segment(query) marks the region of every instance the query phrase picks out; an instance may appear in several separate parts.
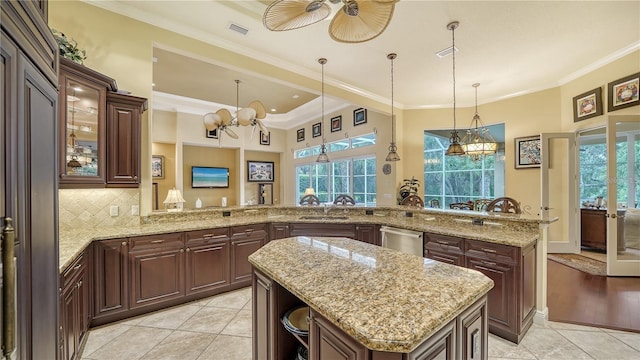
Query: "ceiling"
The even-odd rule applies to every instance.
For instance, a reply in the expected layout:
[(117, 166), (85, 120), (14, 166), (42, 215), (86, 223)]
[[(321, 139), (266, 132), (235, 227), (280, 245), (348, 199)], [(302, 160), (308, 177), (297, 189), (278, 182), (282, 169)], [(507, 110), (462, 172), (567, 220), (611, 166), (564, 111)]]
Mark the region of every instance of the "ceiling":
[[(108, 1), (90, 1), (90, 3), (260, 60), (319, 81), (321, 68), (316, 59), (323, 57), (329, 59), (325, 67), (325, 82), (378, 101), (391, 102), (390, 61), (385, 57), (390, 51), (399, 54), (394, 63), (394, 104), (402, 109), (451, 107), (453, 102), (452, 56), (438, 58), (435, 53), (452, 45), (452, 34), (445, 26), (455, 19), (461, 23), (456, 32), (456, 99), (458, 107), (472, 106), (474, 101), (473, 83), (480, 83), (477, 100), (481, 104), (558, 86), (640, 48), (640, 1), (434, 1), (402, 0), (397, 3), (392, 20), (383, 34), (367, 43), (347, 44), (332, 41), (327, 33), (330, 19), (299, 29), (282, 32), (272, 32), (263, 27), (261, 16), (270, 1)], [(154, 67), (155, 90), (172, 96), (158, 97), (170, 102), (192, 98), (236, 106), (235, 79), (240, 79), (240, 108), (255, 99), (261, 100), (269, 110), (275, 108), (280, 117), (291, 117), (311, 99), (317, 113), (320, 89), (299, 89), (278, 79), (252, 74), (201, 59), (189, 59), (187, 55), (156, 49), (153, 54), (158, 60)], [(229, 29), (231, 23), (249, 30), (245, 36)], [(334, 14), (341, 7), (328, 2)], [(296, 123), (288, 123), (285, 128), (295, 127)], [(339, 100), (331, 104), (337, 108)]]

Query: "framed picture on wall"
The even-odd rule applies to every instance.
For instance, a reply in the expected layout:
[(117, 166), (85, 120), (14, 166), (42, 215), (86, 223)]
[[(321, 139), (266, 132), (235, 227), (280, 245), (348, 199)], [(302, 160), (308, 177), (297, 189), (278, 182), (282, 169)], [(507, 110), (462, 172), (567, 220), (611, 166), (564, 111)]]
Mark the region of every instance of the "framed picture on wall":
[(274, 182), (274, 162), (256, 161), (247, 161), (247, 166), (248, 182)]
[(205, 129), (206, 133), (206, 137), (209, 138), (218, 139), (218, 128), (217, 128), (213, 130), (209, 130)]
[(354, 115), (353, 120), (353, 122), (354, 126), (355, 126), (367, 123), (367, 110), (363, 108), (359, 108), (359, 109), (354, 110), (353, 115)]
[(164, 179), (165, 177), (165, 171), (164, 156), (160, 155), (152, 155), (152, 160), (151, 164), (152, 168), (152, 179)]
[(296, 135), (297, 133), (297, 142), (299, 142), (304, 141), (305, 137), (305, 129), (303, 128), (299, 129), (298, 128)]
[(270, 145), (270, 132), (266, 132), (266, 133), (261, 130), (260, 131), (259, 133), (260, 137), (260, 144), (263, 145)]
[(632, 106), (639, 105), (640, 103), (640, 72), (608, 83), (608, 110), (609, 112)]
[(602, 98), (602, 91), (600, 87), (598, 88), (588, 91), (573, 98), (573, 102), (574, 122), (576, 122), (604, 114), (603, 113)]
[(340, 115), (332, 118), (331, 119), (331, 132), (334, 132), (341, 131), (342, 127), (342, 116)]
[(526, 168), (539, 168), (541, 164), (541, 144), (540, 135), (532, 136), (516, 138), (514, 139), (515, 143), (515, 169)]
[(312, 125), (312, 136), (313, 138), (321, 136), (321, 124), (320, 122)]

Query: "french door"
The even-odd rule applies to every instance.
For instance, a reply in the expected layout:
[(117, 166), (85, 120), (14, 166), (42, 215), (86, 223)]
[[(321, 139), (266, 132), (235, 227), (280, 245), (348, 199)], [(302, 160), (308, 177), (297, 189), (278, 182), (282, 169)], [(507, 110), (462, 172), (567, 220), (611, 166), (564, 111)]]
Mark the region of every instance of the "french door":
[(580, 253), (580, 242), (577, 221), (578, 208), (576, 178), (576, 133), (542, 133), (541, 138), (541, 216), (552, 218), (556, 217), (559, 219), (549, 225), (547, 253)]
[(620, 276), (640, 276), (640, 149), (640, 115), (608, 116), (606, 131), (607, 163), (607, 275)]

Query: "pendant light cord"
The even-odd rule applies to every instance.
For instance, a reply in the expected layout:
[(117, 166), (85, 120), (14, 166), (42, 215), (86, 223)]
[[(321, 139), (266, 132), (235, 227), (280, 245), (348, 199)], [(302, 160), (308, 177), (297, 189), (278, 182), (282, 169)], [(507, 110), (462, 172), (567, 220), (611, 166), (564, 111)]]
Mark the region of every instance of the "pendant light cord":
[(456, 75), (455, 77), (456, 70), (456, 66), (455, 55), (456, 51), (455, 46), (455, 29), (457, 26), (457, 24), (453, 24), (451, 25), (452, 35), (452, 42), (453, 70), (453, 110), (454, 130), (455, 133), (456, 129), (456, 90), (455, 92), (456, 86)]
[(391, 60), (391, 106), (392, 128), (392, 143), (396, 144), (395, 143), (395, 127), (394, 106), (394, 60), (396, 56), (396, 54), (390, 54), (389, 56)]
[(321, 89), (322, 93), (321, 110), (322, 117), (321, 120), (322, 143), (324, 145), (326, 141), (325, 137), (324, 120), (324, 66), (326, 62), (326, 59), (320, 59), (320, 62), (322, 66), (322, 72), (321, 70), (322, 76), (322, 84)]
[(239, 110), (239, 86), (240, 80), (235, 80), (236, 84), (236, 116), (237, 118), (237, 113)]

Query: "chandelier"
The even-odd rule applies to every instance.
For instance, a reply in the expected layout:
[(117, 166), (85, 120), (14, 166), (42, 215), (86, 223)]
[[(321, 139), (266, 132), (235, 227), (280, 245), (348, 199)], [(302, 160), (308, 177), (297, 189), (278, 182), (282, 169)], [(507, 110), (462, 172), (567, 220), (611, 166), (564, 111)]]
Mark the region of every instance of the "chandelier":
[(235, 116), (232, 116), (231, 112), (224, 108), (218, 110), (214, 113), (208, 113), (204, 115), (203, 120), (205, 127), (209, 132), (218, 128), (219, 140), (223, 132), (233, 139), (238, 139), (238, 135), (230, 127), (249, 126), (253, 126), (251, 137), (252, 139), (257, 126), (265, 134), (270, 133), (261, 120), (266, 117), (265, 107), (261, 102), (256, 100), (249, 103), (248, 107), (239, 109), (239, 86), (240, 80), (234, 80), (236, 84), (236, 109)]
[(475, 89), (475, 114), (468, 130), (462, 141), (462, 147), (466, 155), (470, 157), (473, 161), (477, 161), (482, 157), (496, 153), (497, 149), (497, 144), (496, 142), (482, 121), (478, 113), (477, 106), (477, 91), (480, 84), (476, 83), (472, 85)]

